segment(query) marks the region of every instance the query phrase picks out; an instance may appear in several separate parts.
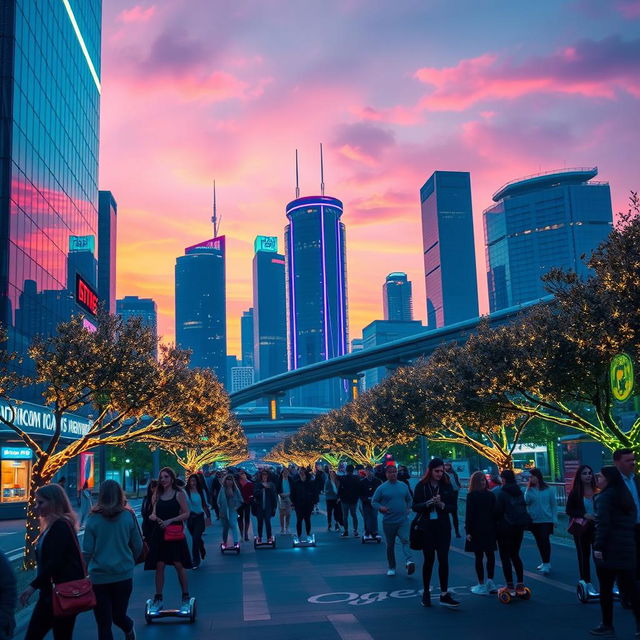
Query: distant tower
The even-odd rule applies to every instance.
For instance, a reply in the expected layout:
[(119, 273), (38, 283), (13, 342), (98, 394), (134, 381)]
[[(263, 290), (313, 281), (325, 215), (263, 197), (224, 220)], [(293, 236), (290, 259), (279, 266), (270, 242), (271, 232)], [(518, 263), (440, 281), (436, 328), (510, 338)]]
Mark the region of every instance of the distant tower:
[(412, 283), (408, 279), (406, 273), (400, 272), (395, 272), (388, 275), (383, 286), (383, 294), (384, 320), (399, 321), (409, 321), (413, 320), (412, 292)]
[[(116, 301), (116, 313), (121, 316), (125, 323), (129, 318), (136, 317), (140, 318), (143, 326), (149, 328), (152, 332), (155, 338), (157, 338), (157, 306), (154, 300), (150, 298), (140, 298), (137, 296), (126, 296)], [(153, 352), (157, 357), (157, 347)]]
[(244, 311), (241, 320), (241, 355), (242, 367), (254, 367), (254, 309), (251, 308), (246, 311)]
[(105, 306), (105, 310), (111, 313), (115, 313), (116, 301), (116, 252), (117, 230), (117, 204), (113, 195), (110, 191), (99, 191), (98, 218), (98, 272), (97, 283), (100, 300)]

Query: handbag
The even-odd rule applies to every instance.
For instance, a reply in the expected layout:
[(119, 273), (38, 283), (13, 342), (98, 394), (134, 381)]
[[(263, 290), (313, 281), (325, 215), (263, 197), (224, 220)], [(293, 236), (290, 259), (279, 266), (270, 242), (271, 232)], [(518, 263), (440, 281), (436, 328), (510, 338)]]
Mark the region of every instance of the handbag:
[(571, 518), (567, 530), (570, 535), (579, 536), (583, 535), (588, 528), (589, 524), (588, 520), (584, 518)]
[(424, 546), (423, 542), (422, 527), (422, 522), (423, 514), (421, 513), (415, 517), (411, 523), (410, 527), (409, 540), (409, 545), (412, 550), (422, 550)]
[(80, 579), (59, 583), (52, 583), (52, 597), (53, 613), (54, 617), (63, 617), (72, 616), (93, 609), (96, 605), (96, 598), (93, 590), (91, 581), (87, 574), (86, 564), (75, 532), (69, 523), (69, 527), (79, 555), (85, 577)]
[(185, 540), (184, 528), (181, 523), (172, 523), (167, 526), (164, 530), (164, 541), (169, 542), (175, 542)]
[(142, 540), (142, 549), (140, 553), (134, 560), (136, 565), (144, 563), (148, 554), (149, 548), (148, 544), (146, 543), (142, 534), (141, 528), (137, 518), (133, 510), (131, 513), (136, 526)]

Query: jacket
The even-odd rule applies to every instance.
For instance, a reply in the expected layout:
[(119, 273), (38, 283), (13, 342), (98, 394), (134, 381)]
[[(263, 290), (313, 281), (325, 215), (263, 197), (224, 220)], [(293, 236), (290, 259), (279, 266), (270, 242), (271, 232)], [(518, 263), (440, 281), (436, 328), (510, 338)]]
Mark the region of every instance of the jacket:
[(525, 495), (525, 501), (527, 509), (533, 523), (550, 523), (557, 524), (558, 520), (557, 511), (557, 502), (556, 491), (554, 487), (549, 486), (542, 490), (536, 487), (527, 488)]
[(593, 550), (603, 552), (603, 559), (599, 562), (604, 568), (616, 570), (628, 569), (636, 566), (636, 548), (635, 537), (636, 511), (635, 507), (626, 512), (619, 503), (616, 489), (612, 487), (606, 487), (595, 499), (596, 525)]
[(337, 480), (334, 482), (328, 473), (326, 476), (324, 488), (325, 496), (327, 500), (337, 500), (338, 496), (338, 489), (339, 481)]
[(0, 550), (0, 640), (8, 640), (13, 637), (15, 626), (15, 618), (14, 614), (16, 606), (17, 594), (16, 577), (5, 555)]
[[(412, 510), (418, 514), (414, 522), (417, 526), (421, 535), (423, 548), (428, 549), (449, 547), (451, 536), (451, 520), (450, 515), (456, 507), (454, 492), (450, 484), (443, 481), (439, 483), (437, 491), (433, 490), (430, 483), (421, 480), (417, 484), (413, 495)], [(426, 502), (434, 497), (437, 492), (440, 496), (444, 507), (427, 506)], [(431, 513), (436, 513), (436, 518), (432, 519)]]
[(371, 500), (377, 488), (382, 484), (377, 478), (373, 477), (371, 480), (365, 477), (359, 481), (359, 492), (360, 498), (364, 504), (371, 505)]
[(237, 487), (235, 485), (232, 496), (228, 499), (224, 487), (218, 492), (217, 502), (220, 512), (220, 518), (226, 520), (230, 520), (233, 518), (237, 517), (237, 511), (243, 504), (243, 500), (242, 495)]
[(294, 507), (297, 511), (312, 509), (316, 501), (316, 486), (311, 477), (307, 476), (305, 482), (298, 478), (292, 482), (291, 499)]
[(252, 504), (253, 513), (258, 517), (263, 517), (272, 518), (275, 514), (277, 506), (277, 494), (275, 485), (271, 482), (268, 482), (266, 488), (261, 482), (254, 484), (254, 500)]
[[(509, 537), (511, 531), (515, 528), (527, 529), (532, 520), (528, 513), (524, 496), (517, 484), (512, 483), (510, 484), (505, 484), (493, 491), (496, 498), (495, 512), (494, 513), (496, 519), (498, 535), (504, 534)], [(519, 518), (523, 522), (515, 523), (514, 518)]]
[(357, 504), (360, 494), (359, 487), (360, 478), (354, 474), (348, 474), (339, 477), (338, 497), (343, 503), (352, 504)]
[(466, 504), (465, 527), (466, 534), (471, 536), (471, 540), (465, 542), (465, 551), (494, 551), (496, 547), (496, 526), (495, 511), (496, 495), (490, 491), (472, 491), (467, 494)]

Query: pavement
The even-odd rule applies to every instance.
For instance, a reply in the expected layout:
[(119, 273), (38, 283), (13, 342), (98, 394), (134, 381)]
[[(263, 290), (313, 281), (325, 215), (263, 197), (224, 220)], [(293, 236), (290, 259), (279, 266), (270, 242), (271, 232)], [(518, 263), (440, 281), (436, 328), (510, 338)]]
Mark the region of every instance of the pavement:
[[(589, 629), (601, 622), (598, 603), (580, 604), (575, 595), (577, 572), (575, 550), (571, 544), (553, 543), (552, 572), (545, 578), (534, 569), (541, 562), (534, 541), (527, 534), (522, 551), (526, 572), (525, 581), (533, 592), (531, 600), (501, 604), (495, 596), (478, 596), (470, 593), (470, 587), (476, 583), (472, 554), (464, 553), (461, 539), (454, 538), (450, 554), (450, 586), (462, 605), (456, 611), (440, 607), (432, 596), (435, 605), (427, 610), (420, 605), (422, 552), (414, 552), (418, 571), (409, 577), (402, 568), (400, 548), (396, 553), (400, 570), (394, 578), (386, 576), (385, 543), (363, 545), (358, 537), (340, 538), (337, 532), (327, 532), (325, 516), (315, 515), (312, 521), (317, 540), (316, 548), (292, 548), (291, 536), (277, 536), (278, 549), (254, 550), (251, 542), (243, 543), (240, 556), (221, 555), (219, 548), (221, 534), (219, 522), (206, 530), (207, 558), (198, 570), (189, 572), (190, 593), (197, 598), (197, 618), (194, 624), (169, 618), (146, 625), (144, 619), (145, 600), (154, 593), (154, 573), (136, 568), (129, 615), (134, 618), (138, 640), (190, 639), (265, 640), (386, 640), (391, 637), (412, 638), (440, 637), (485, 640), (515, 636), (562, 640), (590, 638)], [(617, 639), (634, 638), (633, 616), (617, 604), (615, 610)], [(85, 613), (78, 617), (74, 638), (97, 638), (93, 614)], [(175, 573), (168, 568), (164, 601), (167, 608), (179, 603), (179, 589)], [(496, 571), (496, 583), (503, 582), (499, 562)], [(432, 590), (438, 596), (437, 579)], [(15, 637), (24, 638), (24, 628)], [(123, 634), (115, 628), (115, 638)]]

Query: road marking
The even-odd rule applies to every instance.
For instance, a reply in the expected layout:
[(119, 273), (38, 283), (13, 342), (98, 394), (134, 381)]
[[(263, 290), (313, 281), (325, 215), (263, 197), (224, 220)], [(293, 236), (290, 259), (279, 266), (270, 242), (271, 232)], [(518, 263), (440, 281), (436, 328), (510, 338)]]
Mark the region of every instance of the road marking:
[(365, 630), (353, 614), (333, 614), (326, 617), (332, 624), (342, 640), (374, 640), (372, 636)]
[(242, 579), (243, 587), (243, 614), (245, 622), (254, 621), (267, 620), (271, 619), (265, 592), (260, 572), (255, 569), (250, 571), (244, 571)]

